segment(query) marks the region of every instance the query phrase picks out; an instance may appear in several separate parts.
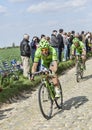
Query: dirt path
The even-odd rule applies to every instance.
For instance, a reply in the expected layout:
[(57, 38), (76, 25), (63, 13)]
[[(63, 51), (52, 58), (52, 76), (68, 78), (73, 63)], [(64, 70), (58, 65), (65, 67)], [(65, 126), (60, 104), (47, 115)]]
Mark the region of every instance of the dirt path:
[(75, 68), (72, 69), (68, 71), (63, 75), (60, 77), (60, 81), (62, 85), (63, 90), (64, 104), (64, 110), (62, 110), (54, 109), (53, 113), (53, 117), (49, 120), (44, 119), (40, 112), (38, 104), (38, 89), (30, 94), (31, 95), (29, 98), (23, 99), (16, 103), (8, 104), (1, 109), (0, 112), (0, 130), (92, 130), (92, 59), (91, 59), (86, 62), (87, 70), (85, 71), (84, 78), (78, 83), (76, 82), (74, 72), (75, 74)]

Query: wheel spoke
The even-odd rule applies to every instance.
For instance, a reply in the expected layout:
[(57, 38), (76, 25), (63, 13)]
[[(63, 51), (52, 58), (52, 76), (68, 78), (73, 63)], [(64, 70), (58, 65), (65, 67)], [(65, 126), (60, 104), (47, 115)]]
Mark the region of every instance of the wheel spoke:
[(39, 95), (38, 93), (39, 98), (38, 96), (39, 102), (39, 104), (42, 115), (47, 119), (51, 118), (52, 111), (53, 107), (53, 102), (51, 98), (50, 97), (49, 91), (48, 90), (45, 84), (46, 83), (42, 83), (39, 89)]

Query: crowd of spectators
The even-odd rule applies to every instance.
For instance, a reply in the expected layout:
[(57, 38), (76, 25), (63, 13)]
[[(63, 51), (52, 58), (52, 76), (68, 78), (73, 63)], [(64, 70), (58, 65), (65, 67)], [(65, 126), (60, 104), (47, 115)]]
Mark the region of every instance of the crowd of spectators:
[[(69, 60), (70, 58), (71, 45), (73, 44), (72, 42), (73, 38), (78, 37), (76, 38), (80, 38), (78, 39), (83, 42), (86, 48), (86, 52), (88, 53), (88, 52), (92, 51), (92, 34), (91, 32), (87, 32), (81, 31), (81, 33), (76, 33), (74, 30), (70, 32), (64, 32), (64, 29), (60, 29), (57, 31), (58, 30), (53, 30), (51, 34), (51, 36), (47, 36), (44, 34), (41, 35), (40, 38), (38, 36), (34, 36), (30, 42), (29, 39), (29, 35), (25, 34), (23, 39), (20, 45), (21, 57), (24, 65), (25, 66), (25, 65), (26, 63), (26, 66), (25, 68), (24, 66), (24, 75), (26, 77), (29, 70), (30, 70), (29, 63), (29, 56), (32, 60), (32, 64), (34, 61), (34, 57), (36, 49), (39, 47), (39, 43), (42, 38), (48, 39), (47, 40), (52, 47), (54, 47), (57, 53), (58, 58), (58, 62), (61, 62)], [(26, 48), (28, 52), (24, 54), (23, 45), (26, 44), (27, 44), (27, 48)], [(39, 71), (39, 67), (41, 63), (41, 61), (39, 61), (39, 64), (38, 69)], [(26, 68), (27, 68), (27, 71), (25, 71)], [(28, 65), (26, 62), (28, 61)], [(26, 57), (28, 58), (25, 58)]]

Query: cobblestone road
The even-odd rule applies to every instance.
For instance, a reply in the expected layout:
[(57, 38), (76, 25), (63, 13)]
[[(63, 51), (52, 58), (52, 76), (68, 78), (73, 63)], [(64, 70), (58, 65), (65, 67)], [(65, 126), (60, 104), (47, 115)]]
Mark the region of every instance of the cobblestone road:
[(91, 59), (86, 62), (87, 70), (85, 71), (84, 78), (78, 83), (76, 82), (74, 72), (75, 74), (75, 68), (72, 69), (66, 72), (65, 73), (65, 74), (60, 77), (60, 81), (62, 85), (63, 90), (64, 104), (64, 110), (62, 110), (54, 109), (53, 113), (53, 117), (49, 120), (44, 119), (40, 112), (38, 104), (38, 99), (37, 101), (38, 96), (38, 92), (37, 88), (36, 91), (32, 92), (31, 96), (28, 98), (24, 100), (20, 100), (19, 102), (6, 105), (0, 110), (0, 130), (92, 130), (92, 59)]

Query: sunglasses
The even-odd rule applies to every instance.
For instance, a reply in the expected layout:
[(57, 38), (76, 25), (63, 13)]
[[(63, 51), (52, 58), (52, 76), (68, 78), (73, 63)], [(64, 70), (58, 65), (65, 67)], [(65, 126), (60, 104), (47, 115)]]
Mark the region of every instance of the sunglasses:
[(48, 51), (48, 48), (44, 48), (42, 49), (40, 50), (42, 51)]

